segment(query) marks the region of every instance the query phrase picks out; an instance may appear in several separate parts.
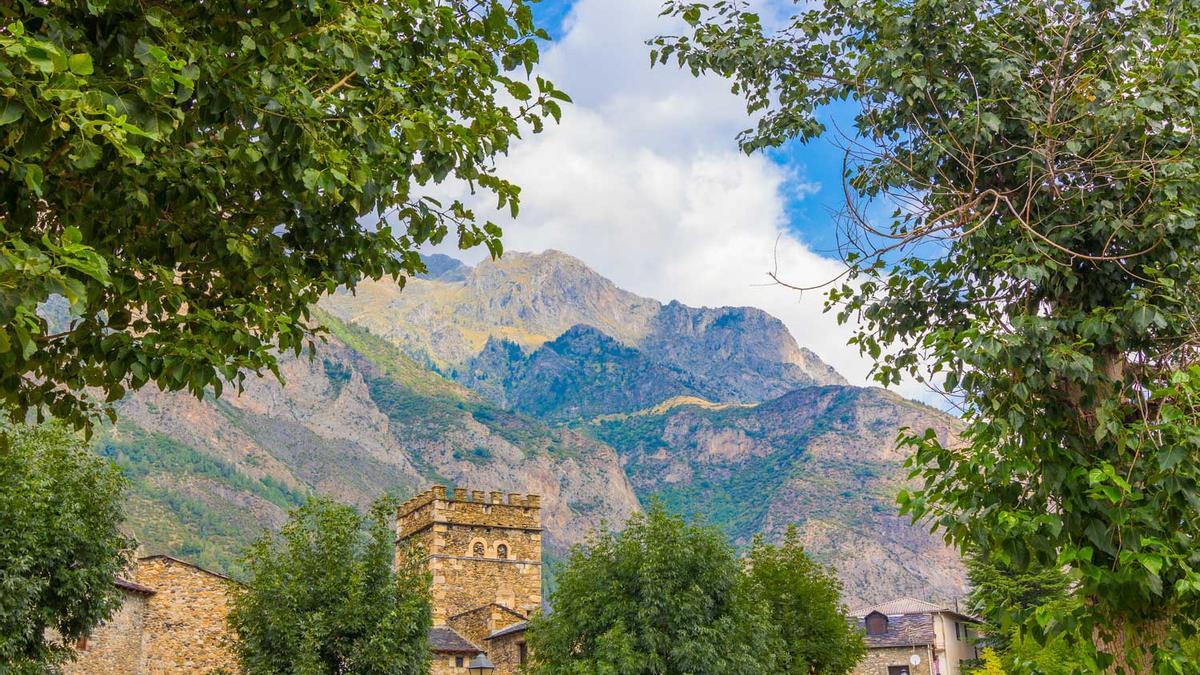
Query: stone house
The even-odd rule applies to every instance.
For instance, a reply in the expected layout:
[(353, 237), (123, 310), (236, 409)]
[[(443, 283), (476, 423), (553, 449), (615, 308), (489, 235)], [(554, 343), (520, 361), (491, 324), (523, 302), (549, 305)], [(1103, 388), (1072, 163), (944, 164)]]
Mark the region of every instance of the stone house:
[(426, 566), (431, 576), (433, 627), (431, 633), (432, 675), (466, 675), (466, 667), (477, 654), (486, 654), (495, 666), (496, 675), (516, 675), (529, 658), (524, 634), (529, 616), (542, 608), (540, 498), (536, 495), (489, 493), (461, 488), (450, 491), (442, 486), (436, 486), (402, 504), (397, 513), (397, 563), (416, 562)]
[[(432, 675), (466, 675), (469, 662), (483, 653), (494, 663), (496, 675), (515, 675), (529, 659), (524, 633), (530, 614), (542, 608), (540, 498), (536, 495), (488, 493), (436, 486), (401, 505), (397, 514), (397, 564), (412, 562), (426, 567), (430, 573), (433, 626), (429, 633)], [(119, 674), (237, 672), (236, 658), (229, 647), (226, 623), (230, 579), (173, 557), (156, 555), (139, 558), (127, 578), (114, 580), (125, 599), (118, 612), (77, 645), (79, 657), (63, 670), (67, 675), (102, 675)]]
[(124, 598), (122, 605), (113, 617), (77, 643), (78, 657), (62, 669), (67, 675), (89, 675), (169, 673), (203, 673), (226, 669), (235, 671), (236, 660), (226, 641), (227, 585), (231, 582), (227, 577), (166, 555), (153, 555), (137, 559), (126, 579), (116, 579), (115, 583)]
[(864, 631), (867, 654), (851, 673), (854, 675), (958, 675), (963, 671), (963, 662), (979, 658), (978, 635), (979, 620), (958, 611), (912, 598), (902, 598), (878, 605), (860, 608), (851, 612), (851, 619)]

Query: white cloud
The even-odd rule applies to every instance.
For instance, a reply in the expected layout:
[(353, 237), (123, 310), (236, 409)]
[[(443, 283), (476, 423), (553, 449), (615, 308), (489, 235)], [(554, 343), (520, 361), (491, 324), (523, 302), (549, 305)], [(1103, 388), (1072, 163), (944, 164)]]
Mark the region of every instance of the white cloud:
[[(672, 66), (650, 69), (646, 39), (671, 28), (658, 15), (658, 0), (579, 0), (567, 21), (564, 37), (545, 52), (541, 70), (576, 101), (565, 109), (562, 123), (519, 143), (501, 164), (501, 173), (522, 186), (521, 213), (516, 223), (497, 218), (505, 227), (505, 247), (510, 250), (540, 251), (551, 247), (572, 254), (628, 290), (662, 300), (676, 299), (691, 305), (746, 305), (759, 307), (784, 320), (801, 345), (810, 348), (854, 382), (865, 385), (869, 364), (845, 343), (850, 331), (822, 311), (823, 292), (800, 293), (771, 284), (767, 273), (776, 268), (791, 284), (810, 285), (826, 281), (842, 270), (839, 263), (812, 252), (787, 229), (786, 202), (811, 194), (817, 188), (795, 167), (784, 167), (761, 156), (747, 157), (736, 148), (735, 135), (750, 124), (741, 100), (729, 92), (729, 83), (711, 78), (698, 80)], [(905, 387), (901, 393), (920, 396), (921, 390)]]

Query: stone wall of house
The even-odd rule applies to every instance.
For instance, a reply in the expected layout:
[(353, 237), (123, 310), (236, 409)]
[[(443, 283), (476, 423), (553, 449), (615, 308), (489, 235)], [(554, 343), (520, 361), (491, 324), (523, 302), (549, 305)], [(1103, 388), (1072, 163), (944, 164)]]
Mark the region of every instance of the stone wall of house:
[(489, 604), (447, 618), (447, 625), (464, 638), (476, 645), (486, 648), (485, 638), (493, 632), (490, 626), (494, 605)]
[(449, 495), (445, 487), (436, 486), (401, 505), (397, 512), (398, 560), (404, 561), (412, 546), (419, 547), (419, 554), (427, 561), (432, 580), (433, 621), (435, 625), (444, 625), (450, 617), (494, 602), (527, 615), (541, 607), (541, 549), (540, 498), (536, 495), (489, 493), (459, 488)]
[(149, 598), (148, 594), (121, 589), (123, 603), (114, 616), (93, 630), (87, 638), (78, 645), (79, 650), (74, 661), (64, 666), (62, 670), (65, 675), (125, 675), (139, 672), (141, 664), (143, 633)]
[(150, 557), (138, 561), (135, 581), (156, 591), (149, 601), (146, 614), (142, 649), (143, 673), (205, 673), (223, 668), (236, 673), (236, 660), (230, 648), (227, 634), (226, 619), (229, 609), (227, 588), (231, 582), (225, 578), (185, 563), (164, 557)]
[[(458, 656), (439, 653), (435, 653), (431, 655), (430, 667), (430, 675), (467, 675), (468, 671), (467, 666), (470, 661), (470, 657), (465, 655)], [(462, 666), (456, 665), (461, 661)]]
[[(851, 671), (851, 675), (889, 675), (889, 666), (903, 666), (908, 668), (908, 675), (931, 675), (931, 669), (929, 651), (927, 646), (903, 647), (869, 649), (864, 659)], [(921, 663), (915, 667), (910, 664), (910, 658), (914, 654), (920, 657)]]
[(525, 620), (528, 618), (496, 603), (492, 603), (452, 616), (448, 618), (447, 625), (453, 629), (460, 635), (474, 644), (486, 647), (486, 640), (488, 636), (497, 631)]
[(518, 631), (495, 638), (486, 642), (488, 656), (496, 668), (495, 675), (517, 675), (523, 672), (528, 655), (526, 649), (526, 635), (524, 631)]

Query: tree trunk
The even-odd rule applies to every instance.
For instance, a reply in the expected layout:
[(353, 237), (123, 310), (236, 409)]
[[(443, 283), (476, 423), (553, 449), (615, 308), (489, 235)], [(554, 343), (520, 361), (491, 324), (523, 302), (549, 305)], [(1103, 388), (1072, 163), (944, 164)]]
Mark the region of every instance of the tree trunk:
[(1107, 636), (1098, 630), (1094, 637), (1097, 647), (1102, 651), (1112, 655), (1115, 659), (1113, 664), (1105, 671), (1105, 675), (1140, 675), (1152, 673), (1155, 654), (1159, 645), (1166, 641), (1173, 622), (1170, 617), (1165, 615), (1161, 617), (1138, 621), (1122, 618), (1114, 620), (1107, 630)]

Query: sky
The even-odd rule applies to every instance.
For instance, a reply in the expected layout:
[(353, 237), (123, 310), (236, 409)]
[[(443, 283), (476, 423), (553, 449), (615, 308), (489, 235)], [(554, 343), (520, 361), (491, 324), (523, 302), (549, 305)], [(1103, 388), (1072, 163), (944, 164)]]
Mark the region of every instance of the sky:
[[(775, 269), (783, 280), (800, 287), (826, 282), (843, 269), (836, 257), (834, 214), (842, 204), (841, 151), (830, 141), (793, 145), (768, 155), (747, 156), (736, 147), (736, 134), (750, 124), (741, 99), (729, 92), (729, 83), (716, 78), (697, 78), (672, 66), (650, 68), (646, 39), (675, 28), (659, 14), (660, 0), (544, 0), (534, 11), (554, 39), (544, 46), (539, 71), (572, 97), (560, 124), (520, 140), (498, 165), (501, 174), (521, 186), (521, 212), (515, 222), (481, 204), (476, 212), (503, 225), (505, 249), (524, 251), (561, 250), (580, 259), (627, 290), (663, 301), (675, 299), (693, 306), (755, 306), (782, 319), (800, 344), (813, 350), (855, 384), (867, 384), (870, 364), (845, 342), (852, 331), (825, 312), (822, 292), (799, 292), (773, 284), (767, 274)], [(927, 391), (914, 384), (899, 387), (902, 394), (926, 399)], [(442, 250), (474, 263), (485, 253)], [(849, 112), (837, 109), (829, 113), (845, 125)]]

